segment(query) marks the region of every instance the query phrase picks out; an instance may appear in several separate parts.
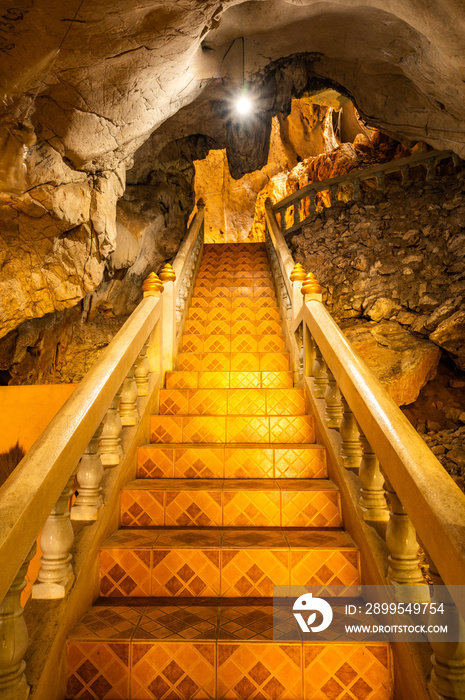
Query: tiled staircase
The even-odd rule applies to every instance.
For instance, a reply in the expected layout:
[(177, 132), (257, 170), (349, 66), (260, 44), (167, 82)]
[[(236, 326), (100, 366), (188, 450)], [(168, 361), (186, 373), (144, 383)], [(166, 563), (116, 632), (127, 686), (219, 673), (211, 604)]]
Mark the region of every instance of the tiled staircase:
[(327, 477), (324, 449), (314, 443), (313, 418), (306, 415), (304, 391), (294, 388), (265, 247), (261, 244), (206, 245), (192, 300), (176, 371), (168, 373), (160, 399), (160, 415), (151, 417), (151, 444), (139, 449), (137, 478), (121, 492), (121, 528), (104, 544), (100, 555), (101, 597), (77, 626), (68, 641), (68, 698), (144, 699), (201, 698), (287, 698), (315, 700), (386, 700), (392, 696), (390, 647), (382, 643), (357, 643), (273, 642), (272, 603), (273, 585), (351, 584), (360, 582), (359, 552), (343, 529), (339, 493)]

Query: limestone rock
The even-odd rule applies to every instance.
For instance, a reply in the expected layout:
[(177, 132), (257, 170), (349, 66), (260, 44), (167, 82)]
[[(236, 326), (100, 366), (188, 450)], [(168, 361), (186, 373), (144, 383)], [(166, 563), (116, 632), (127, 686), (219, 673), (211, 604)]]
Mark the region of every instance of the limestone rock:
[(461, 369), (465, 369), (465, 310), (461, 309), (452, 314), (451, 316), (440, 323), (434, 332), (430, 334), (430, 339), (438, 345), (452, 354), (458, 365)]
[(416, 400), (420, 391), (425, 384), (435, 376), (441, 353), (438, 347), (430, 342), (418, 339), (395, 322), (387, 322), (377, 323), (369, 322), (345, 330), (345, 334), (354, 348), (374, 373), (396, 403), (401, 406), (411, 403)]

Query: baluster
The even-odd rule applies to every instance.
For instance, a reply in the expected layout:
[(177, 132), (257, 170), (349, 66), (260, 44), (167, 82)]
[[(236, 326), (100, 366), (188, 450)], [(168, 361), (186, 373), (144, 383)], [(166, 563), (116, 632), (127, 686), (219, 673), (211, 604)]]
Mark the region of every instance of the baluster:
[(314, 191), (313, 193), (308, 195), (309, 205), (309, 213), (315, 212), (316, 210), (316, 194)]
[(149, 361), (147, 356), (147, 352), (149, 341), (147, 340), (143, 347), (135, 365), (135, 370), (134, 375), (138, 393), (138, 396), (147, 396), (149, 392), (149, 383), (148, 379), (150, 371)]
[[(465, 641), (440, 641), (433, 638), (430, 643), (433, 652), (431, 659), (433, 667), (429, 686), (429, 690), (432, 700), (462, 700), (465, 696)], [(434, 585), (434, 593), (431, 601), (444, 606), (444, 614), (438, 615), (431, 615), (426, 624), (433, 625), (438, 624), (438, 617), (440, 622), (448, 624), (448, 637), (463, 640), (465, 636), (465, 624), (439, 574), (434, 563), (426, 551), (427, 560), (429, 565), (429, 573)]]
[(300, 213), (300, 205), (301, 201), (299, 198), (294, 204), (294, 208), (293, 206), (294, 212), (294, 226), (300, 223), (301, 218)]
[(390, 516), (386, 531), (386, 542), (390, 552), (388, 559), (389, 564), (387, 579), (390, 584), (401, 584), (405, 585), (423, 583), (424, 581), (420, 566), (418, 554), (419, 547), (416, 537), (416, 532), (410, 519), (401, 502), (387, 477), (385, 485), (388, 493), (391, 506)]
[(315, 345), (312, 337), (307, 325), (304, 323), (304, 337), (303, 341), (304, 347), (304, 372), (305, 376), (312, 376), (316, 355)]
[(74, 504), (71, 509), (71, 519), (81, 521), (91, 521), (97, 519), (103, 505), (101, 484), (104, 472), (104, 470), (99, 451), (99, 443), (103, 428), (103, 424), (101, 424), (92, 438), (82, 456), (77, 469), (78, 494)]
[(29, 687), (26, 680), (25, 673), (26, 664), (24, 658), (28, 645), (29, 638), (21, 604), (21, 593), (26, 585), (25, 578), (29, 563), (36, 551), (36, 544), (34, 544), (0, 605), (0, 698), (7, 700), (26, 700), (29, 695)]
[(138, 418), (137, 400), (138, 394), (137, 385), (134, 378), (135, 368), (134, 365), (129, 372), (122, 386), (120, 404), (119, 410), (122, 424), (124, 426), (133, 426), (137, 424)]
[(314, 379), (314, 389), (316, 398), (324, 398), (328, 381), (327, 366), (318, 346), (315, 343), (315, 359), (312, 372), (312, 375)]
[(368, 440), (360, 430), (359, 435), (360, 441), (363, 447), (363, 454), (359, 471), (359, 478), (361, 485), (358, 505), (358, 509), (364, 520), (373, 525), (384, 538), (387, 524), (390, 518), (390, 513), (386, 501), (384, 485), (385, 480), (380, 468), (379, 462)]
[(354, 179), (352, 183), (353, 187), (353, 200), (355, 201), (359, 201), (361, 196), (360, 189), (360, 181), (357, 177), (357, 179)]
[(339, 187), (338, 185), (334, 185), (330, 187), (330, 206), (332, 207), (338, 199), (337, 195)]
[(285, 233), (286, 229), (286, 214), (287, 208), (283, 208), (278, 210), (278, 212), (280, 215), (280, 227), (282, 232)]
[(107, 412), (102, 431), (99, 448), (101, 461), (104, 467), (110, 467), (118, 465), (123, 452), (121, 445), (121, 441), (122, 423), (118, 408), (121, 392), (121, 388), (114, 398)]
[(384, 192), (385, 190), (384, 175), (383, 171), (375, 174), (376, 179), (377, 183), (377, 188), (380, 192)]
[(62, 492), (43, 527), (40, 539), (40, 545), (43, 555), (40, 560), (41, 565), (36, 582), (32, 589), (32, 598), (39, 599), (53, 599), (64, 598), (74, 581), (74, 575), (71, 562), (72, 558), (70, 551), (74, 541), (74, 532), (71, 522), (68, 504), (70, 498), (73, 494), (73, 487), (75, 479), (74, 473), (68, 480)]
[(426, 181), (429, 181), (435, 178), (435, 167), (436, 166), (435, 162), (429, 160), (422, 163), (426, 170)]
[(348, 404), (345, 398), (342, 395), (343, 415), (339, 429), (342, 441), (341, 448), (341, 459), (343, 467), (358, 474), (360, 468), (363, 451), (360, 439), (360, 434), (355, 417)]
[(327, 375), (328, 379), (324, 397), (326, 405), (325, 413), (327, 425), (330, 428), (339, 428), (343, 414), (343, 407), (341, 401), (341, 395), (336, 381), (333, 374), (329, 368), (327, 368)]
[(406, 166), (402, 166), (400, 170), (402, 178), (402, 184), (404, 184), (404, 185), (408, 182), (409, 178), (409, 167), (407, 164)]

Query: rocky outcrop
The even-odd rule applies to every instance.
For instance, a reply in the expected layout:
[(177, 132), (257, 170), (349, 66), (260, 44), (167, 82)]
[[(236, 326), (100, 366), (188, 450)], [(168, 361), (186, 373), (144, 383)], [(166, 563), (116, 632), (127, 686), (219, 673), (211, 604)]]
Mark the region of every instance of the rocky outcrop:
[(437, 368), (441, 355), (441, 351), (434, 343), (417, 338), (395, 321), (377, 323), (371, 322), (360, 324), (354, 328), (346, 329), (345, 334), (355, 350), (362, 358), (380, 381), (397, 405), (401, 406), (413, 403), (426, 383), (435, 377)]
[(396, 321), (409, 331), (429, 339), (445, 350), (460, 368), (465, 369), (464, 342), (465, 261), (464, 256), (465, 169), (448, 176), (448, 165), (444, 164), (441, 178), (425, 183), (423, 173), (418, 169), (418, 178), (400, 186), (393, 177), (384, 194), (376, 190), (364, 192), (361, 202), (338, 202), (335, 206), (314, 214), (298, 235), (291, 235), (289, 242), (296, 260), (315, 273), (325, 291), (324, 298), (334, 316), (347, 328), (359, 319), (376, 321), (389, 320)]

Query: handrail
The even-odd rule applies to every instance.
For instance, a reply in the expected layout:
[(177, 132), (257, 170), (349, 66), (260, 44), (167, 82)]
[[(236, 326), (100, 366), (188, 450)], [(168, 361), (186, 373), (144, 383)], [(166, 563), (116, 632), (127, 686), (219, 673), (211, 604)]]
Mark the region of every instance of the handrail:
[(161, 299), (153, 296), (143, 299), (136, 309), (101, 355), (97, 361), (7, 480), (0, 490), (1, 517), (0, 522), (0, 558), (2, 562), (2, 575), (0, 579), (0, 602), (4, 598), (16, 575), (68, 480), (72, 475), (80, 458), (105, 415), (112, 400), (138, 356), (143, 346), (160, 316)]
[[(304, 321), (307, 325), (335, 379), (339, 388), (355, 415), (358, 423), (371, 445), (376, 446), (377, 457), (409, 516), (420, 538), (427, 548), (445, 584), (452, 585), (465, 585), (465, 497), (453, 480), (363, 360), (359, 357), (322, 303), (311, 299), (305, 304), (294, 322), (294, 328)], [(465, 616), (465, 602), (461, 595), (458, 601)]]
[(173, 263), (173, 268), (176, 274), (175, 293), (175, 297), (178, 295), (187, 269), (189, 265), (191, 255), (199, 234), (204, 221), (205, 211), (205, 205), (201, 199), (197, 204), (198, 209), (191, 223), (187, 234), (182, 242), (175, 259)]
[[(401, 171), (404, 178), (407, 176), (409, 168), (418, 165), (424, 165), (427, 170), (427, 178), (432, 177), (432, 168), (440, 161), (446, 158), (453, 158), (455, 164), (459, 161), (458, 156), (450, 151), (439, 151), (433, 150), (416, 154), (411, 156), (383, 163), (363, 169), (353, 170), (343, 175), (321, 181), (309, 183), (281, 200), (272, 207), (273, 211), (280, 214), (281, 218), (280, 227), (282, 231), (288, 233), (294, 231), (301, 226), (307, 219), (301, 220), (300, 209), (300, 202), (314, 193), (331, 190), (331, 197), (336, 196), (340, 185), (353, 184), (353, 199), (357, 200), (359, 196), (359, 183), (376, 177), (378, 189), (382, 189), (384, 185), (383, 176), (393, 172)], [(294, 207), (293, 224), (288, 227), (286, 223), (286, 211), (290, 206)], [(314, 203), (311, 203), (310, 209), (314, 208)]]

